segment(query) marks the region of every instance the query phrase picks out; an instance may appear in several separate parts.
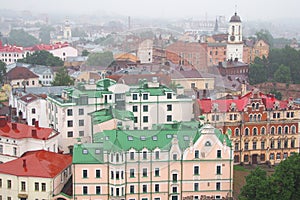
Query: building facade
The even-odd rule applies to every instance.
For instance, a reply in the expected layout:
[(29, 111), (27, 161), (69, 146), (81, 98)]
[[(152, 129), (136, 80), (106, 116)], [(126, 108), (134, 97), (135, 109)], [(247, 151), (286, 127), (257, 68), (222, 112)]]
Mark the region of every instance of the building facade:
[(277, 100), (273, 95), (267, 95), (255, 90), (239, 98), (235, 99), (219, 100), (204, 99), (198, 100), (199, 110), (197, 111), (203, 115), (214, 125), (224, 133), (228, 132), (232, 132), (232, 138), (234, 149), (234, 163), (237, 164), (243, 163), (248, 164), (277, 164), (291, 155), (299, 152), (299, 109), (293, 103), (292, 99), (284, 101)]
[(245, 42), (243, 60), (246, 63), (253, 63), (256, 57), (258, 57), (262, 59), (263, 57), (268, 58), (270, 47), (268, 43), (263, 40), (248, 40)]
[(158, 126), (156, 130), (134, 130), (130, 131), (118, 130), (105, 131), (96, 135), (92, 144), (78, 144), (74, 146), (73, 163), (74, 170), (73, 183), (73, 199), (97, 199), (106, 200), (110, 199), (147, 200), (153, 199), (158, 200), (164, 200), (169, 199), (174, 200), (187, 198), (200, 199), (201, 196), (212, 196), (216, 199), (220, 199), (232, 196), (232, 174), (233, 164), (231, 148), (231, 143), (228, 137), (212, 127), (211, 125), (207, 124), (199, 128), (199, 123), (193, 122)]

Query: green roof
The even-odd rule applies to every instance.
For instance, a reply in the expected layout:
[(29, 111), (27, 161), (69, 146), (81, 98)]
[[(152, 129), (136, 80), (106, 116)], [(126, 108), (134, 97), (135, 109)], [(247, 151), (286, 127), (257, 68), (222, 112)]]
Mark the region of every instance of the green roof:
[(103, 163), (103, 145), (100, 143), (89, 143), (85, 144), (75, 144), (73, 150), (73, 163), (75, 164), (79, 163), (94, 164)]
[(110, 107), (111, 108), (105, 108), (94, 112), (89, 115), (91, 115), (93, 124), (98, 124), (103, 122), (108, 121), (114, 118), (117, 119), (125, 121), (126, 120), (133, 120), (134, 118), (134, 116), (132, 112), (131, 111), (114, 109)]
[(163, 96), (167, 93), (165, 92), (171, 92), (173, 93), (172, 89), (169, 88), (163, 85), (159, 85), (159, 87), (148, 87), (148, 85), (146, 81), (144, 81), (144, 82), (140, 84), (138, 88), (130, 88), (129, 92), (127, 92), (127, 95), (130, 95), (132, 93), (149, 93), (151, 97), (152, 96)]

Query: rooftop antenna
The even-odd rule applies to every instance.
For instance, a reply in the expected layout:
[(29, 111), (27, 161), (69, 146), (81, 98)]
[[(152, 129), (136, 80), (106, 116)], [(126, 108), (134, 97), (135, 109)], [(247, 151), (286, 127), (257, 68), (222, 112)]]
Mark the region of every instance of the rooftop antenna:
[(235, 14), (237, 14), (237, 5), (235, 5)]

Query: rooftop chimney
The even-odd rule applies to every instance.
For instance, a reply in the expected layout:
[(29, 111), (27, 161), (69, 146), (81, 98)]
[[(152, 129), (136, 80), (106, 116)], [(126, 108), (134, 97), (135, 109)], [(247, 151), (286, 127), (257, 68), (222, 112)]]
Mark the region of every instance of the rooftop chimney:
[(17, 130), (17, 123), (12, 123), (12, 128), (13, 130)]
[(37, 130), (36, 129), (32, 129), (32, 137), (35, 138), (37, 137)]
[(7, 123), (7, 118), (4, 116), (0, 116), (0, 127), (4, 127)]
[(35, 123), (34, 123), (36, 128), (39, 128), (39, 121), (35, 121)]

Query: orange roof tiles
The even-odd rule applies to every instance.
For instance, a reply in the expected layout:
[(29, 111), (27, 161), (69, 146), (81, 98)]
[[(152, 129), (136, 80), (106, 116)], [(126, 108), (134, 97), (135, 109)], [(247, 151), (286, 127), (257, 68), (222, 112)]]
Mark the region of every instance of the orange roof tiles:
[(72, 155), (65, 155), (47, 151), (43, 150), (38, 151), (34, 151), (25, 153), (21, 158), (8, 162), (0, 164), (0, 173), (13, 175), (18, 176), (31, 177), (54, 178), (70, 165), (72, 164)]

